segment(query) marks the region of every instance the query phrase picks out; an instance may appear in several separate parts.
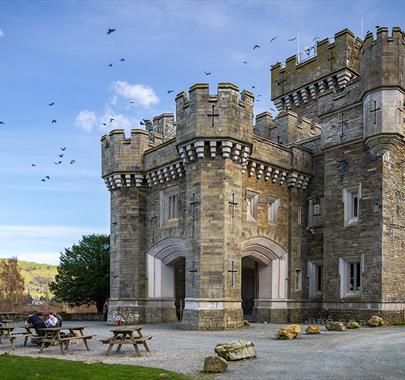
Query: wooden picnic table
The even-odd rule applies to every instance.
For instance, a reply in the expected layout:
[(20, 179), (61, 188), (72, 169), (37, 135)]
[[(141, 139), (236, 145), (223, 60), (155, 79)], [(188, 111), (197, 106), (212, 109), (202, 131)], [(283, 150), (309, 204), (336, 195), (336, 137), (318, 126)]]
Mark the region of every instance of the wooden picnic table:
[(2, 321), (2, 325), (4, 325), (4, 327), (8, 327), (8, 324), (13, 322), (13, 320), (7, 319), (3, 319)]
[(23, 336), (25, 337), (24, 342), (24, 346), (26, 346), (28, 341), (29, 337), (37, 338), (38, 336), (32, 324), (26, 323), (25, 324), (17, 326), (18, 328), (22, 328), (25, 329), (25, 332), (21, 332), (13, 334)]
[[(87, 340), (92, 338), (95, 335), (85, 335), (84, 330), (87, 326), (66, 326), (65, 327), (43, 328), (38, 330), (44, 332), (44, 336), (37, 336), (41, 343), (39, 353), (42, 353), (44, 348), (47, 347), (58, 344), (60, 348), (62, 354), (65, 355), (65, 350), (69, 350), (69, 345), (71, 340), (82, 340), (85, 346), (87, 351), (90, 351)], [(68, 333), (62, 334), (64, 330), (68, 330)], [(77, 330), (78, 334), (75, 333)]]
[(141, 356), (139, 351), (138, 344), (142, 344), (147, 352), (150, 351), (147, 345), (146, 341), (152, 339), (152, 336), (143, 336), (141, 331), (144, 326), (126, 326), (109, 330), (113, 333), (113, 337), (106, 339), (102, 340), (102, 344), (109, 344), (108, 350), (106, 355), (109, 356), (113, 349), (114, 345), (117, 345), (116, 353), (120, 352), (120, 350), (123, 344), (132, 344), (136, 352), (137, 356)]
[(12, 351), (13, 350), (15, 350), (14, 343), (15, 338), (16, 338), (12, 333), (14, 329), (14, 327), (10, 327), (2, 326), (0, 328), (0, 344), (2, 344), (2, 342), (1, 338), (9, 339)]

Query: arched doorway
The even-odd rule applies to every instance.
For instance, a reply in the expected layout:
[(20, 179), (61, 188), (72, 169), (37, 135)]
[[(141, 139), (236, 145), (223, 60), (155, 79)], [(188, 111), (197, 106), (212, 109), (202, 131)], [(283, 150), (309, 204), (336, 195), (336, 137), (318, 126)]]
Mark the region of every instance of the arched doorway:
[(160, 300), (167, 303), (170, 302), (173, 308), (175, 307), (177, 319), (181, 319), (183, 308), (184, 310), (185, 286), (185, 268), (186, 244), (184, 240), (180, 239), (164, 239), (156, 244), (148, 250), (147, 255), (148, 291), (148, 298), (152, 300)]
[[(267, 320), (272, 320), (273, 310), (277, 310), (280, 308), (285, 308), (285, 301), (287, 297), (288, 259), (288, 254), (280, 245), (269, 239), (260, 237), (251, 239), (243, 242), (241, 246), (242, 268), (242, 285), (241, 289), (242, 303), (242, 307), (248, 319), (251, 311), (251, 316), (256, 319), (258, 314), (265, 316)], [(253, 312), (251, 309), (251, 299), (254, 295), (254, 301)]]
[(252, 258), (247, 256), (242, 258), (242, 279), (241, 288), (242, 308), (245, 320), (254, 320), (254, 309), (255, 301), (257, 298), (258, 285), (257, 268), (257, 262)]

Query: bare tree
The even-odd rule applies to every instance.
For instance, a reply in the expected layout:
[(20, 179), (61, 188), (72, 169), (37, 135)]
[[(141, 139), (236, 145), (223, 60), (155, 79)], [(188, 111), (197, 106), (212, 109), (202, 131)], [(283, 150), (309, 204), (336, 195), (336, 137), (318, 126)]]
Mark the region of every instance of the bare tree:
[(19, 269), (18, 265), (17, 258), (13, 257), (13, 258), (2, 260), (0, 262), (0, 307), (2, 311), (9, 311), (16, 310), (18, 306), (22, 305), (24, 301), (24, 280)]

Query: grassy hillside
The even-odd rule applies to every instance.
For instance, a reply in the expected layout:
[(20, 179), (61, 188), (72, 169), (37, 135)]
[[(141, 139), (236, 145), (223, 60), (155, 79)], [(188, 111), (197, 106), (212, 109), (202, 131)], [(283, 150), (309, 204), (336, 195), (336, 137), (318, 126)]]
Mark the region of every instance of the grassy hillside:
[[(33, 262), (22, 261), (18, 261), (18, 265), (20, 269), (25, 282), (25, 288), (31, 295), (34, 298), (46, 297), (46, 293), (49, 292), (48, 288), (49, 282), (53, 281), (57, 272), (57, 266), (48, 264), (41, 264)], [(53, 296), (49, 293), (48, 298)]]

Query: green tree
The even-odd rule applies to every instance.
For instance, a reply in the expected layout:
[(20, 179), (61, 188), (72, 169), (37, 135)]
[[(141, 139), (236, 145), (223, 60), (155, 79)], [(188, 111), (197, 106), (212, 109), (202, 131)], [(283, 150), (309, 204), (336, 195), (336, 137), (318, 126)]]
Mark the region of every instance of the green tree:
[(54, 282), (50, 283), (50, 289), (55, 296), (56, 300), (67, 303), (72, 306), (77, 306), (87, 304), (95, 304), (99, 313), (101, 312), (105, 301), (109, 296), (110, 252), (110, 241), (108, 235), (99, 235), (93, 234), (91, 235), (83, 236), (79, 243), (65, 249), (65, 253), (61, 253), (58, 271)]

